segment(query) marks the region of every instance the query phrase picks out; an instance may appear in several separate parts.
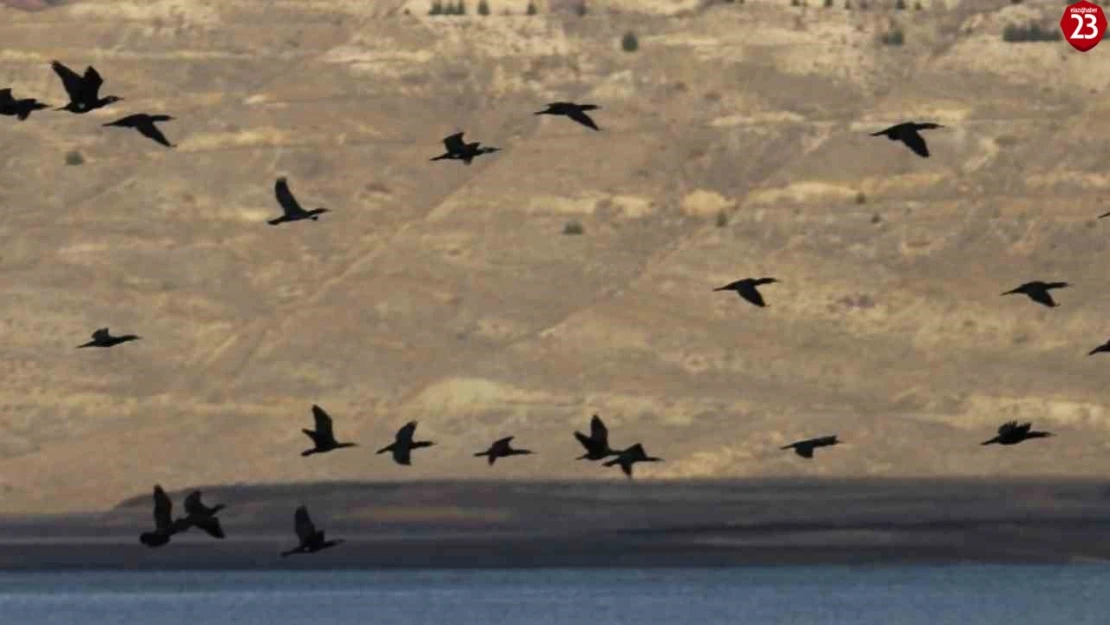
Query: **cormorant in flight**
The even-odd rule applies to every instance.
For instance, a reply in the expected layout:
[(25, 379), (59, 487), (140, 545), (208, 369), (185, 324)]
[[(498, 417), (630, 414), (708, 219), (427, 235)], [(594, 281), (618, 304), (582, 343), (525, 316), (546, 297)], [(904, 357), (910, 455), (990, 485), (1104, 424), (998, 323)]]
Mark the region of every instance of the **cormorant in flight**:
[(315, 431), (306, 429), (301, 430), (314, 442), (315, 447), (301, 452), (302, 457), (318, 453), (323, 453), (341, 448), (357, 446), (357, 443), (350, 442), (338, 443), (334, 435), (332, 418), (320, 407), (314, 404), (312, 410), (315, 422)]
[(189, 526), (194, 526), (200, 528), (214, 538), (223, 539), (225, 535), (216, 513), (225, 508), (225, 504), (218, 504), (210, 508), (201, 503), (201, 492), (197, 489), (186, 497), (183, 505), (187, 516), (182, 521)]
[(510, 436), (495, 441), (486, 451), (473, 454), (475, 457), (488, 456), (488, 465), (492, 466), (498, 457), (506, 457), (516, 455), (525, 455), (532, 454), (532, 451), (524, 449), (513, 449), (510, 444), (514, 437)]
[(1108, 341), (1091, 350), (1088, 354), (1088, 356), (1093, 355), (1097, 353), (1101, 353), (1110, 352), (1110, 340), (1106, 340)]
[(19, 99), (15, 99), (10, 88), (0, 89), (0, 115), (11, 116), (15, 116), (21, 121), (25, 120), (30, 116), (32, 112), (48, 108), (48, 105), (33, 98)]
[(291, 192), (287, 183), (287, 179), (283, 176), (276, 180), (274, 189), (276, 197), (283, 210), (283, 215), (266, 222), (271, 225), (278, 225), (282, 223), (309, 219), (317, 222), (319, 215), (330, 211), (322, 207), (307, 211), (302, 207)]
[(647, 456), (642, 445), (638, 443), (617, 454), (617, 457), (604, 463), (603, 466), (609, 467), (619, 465), (628, 478), (632, 478), (633, 474), (632, 469), (632, 465), (637, 462), (663, 462), (662, 458), (653, 457)]
[(910, 121), (898, 124), (878, 132), (871, 133), (871, 136), (880, 136), (885, 135), (890, 141), (901, 141), (918, 155), (925, 158), (929, 157), (929, 152), (925, 141), (918, 131), (926, 129), (944, 128), (944, 126), (932, 122), (920, 123)]
[(830, 435), (796, 442), (781, 448), (782, 450), (793, 449), (798, 456), (808, 459), (812, 459), (815, 449), (820, 447), (836, 445), (842, 443), (838, 439), (836, 435)]
[(776, 278), (770, 277), (758, 278), (760, 279), (748, 278), (735, 281), (727, 285), (714, 289), (714, 291), (724, 291), (731, 290), (736, 291), (739, 296), (758, 307), (765, 307), (766, 305), (761, 294), (757, 289), (758, 285), (771, 284), (779, 282)]
[(1049, 437), (1054, 435), (1052, 433), (1037, 431), (1030, 431), (1031, 423), (1025, 423), (1020, 425), (1015, 421), (1010, 421), (1001, 425), (997, 430), (998, 435), (991, 439), (980, 444), (983, 445), (995, 444), (1008, 445), (1014, 445), (1028, 439)]
[(99, 91), (103, 83), (103, 79), (94, 67), (88, 66), (83, 77), (78, 74), (55, 59), (52, 63), (52, 68), (62, 81), (64, 87), (70, 99), (69, 103), (65, 106), (54, 110), (65, 110), (77, 114), (83, 114), (122, 100), (122, 98), (112, 95), (104, 97), (99, 97)]
[(304, 219), (319, 220), (321, 215), (328, 211), (323, 208), (307, 211), (302, 208), (301, 203), (297, 202), (289, 188), (284, 176), (274, 183), (274, 195), (278, 196), (278, 203), (281, 204), (282, 215), (267, 222), (271, 225), (276, 225), (290, 221), (300, 221)]
[(112, 336), (109, 331), (109, 328), (105, 327), (96, 330), (91, 336), (92, 340), (76, 347), (78, 348), (93, 347), (101, 347), (108, 348), (123, 343), (135, 340), (139, 340), (141, 337), (134, 335), (130, 335)]
[(433, 446), (435, 442), (425, 441), (414, 442), (413, 438), (417, 423), (416, 421), (411, 421), (399, 429), (395, 436), (395, 440), (392, 444), (377, 451), (377, 455), (387, 452), (392, 452), (393, 459), (398, 464), (407, 466), (411, 464), (411, 450), (421, 448)]
[(596, 413), (592, 418), (590, 423), (591, 431), (589, 436), (577, 431), (574, 432), (574, 436), (586, 450), (587, 453), (575, 459), (587, 459), (593, 461), (600, 460), (613, 455), (619, 454), (610, 448), (608, 440), (608, 429)]
[(144, 136), (164, 146), (172, 148), (177, 147), (171, 144), (155, 123), (170, 121), (175, 119), (168, 115), (133, 114), (109, 123), (103, 124), (106, 127), (113, 127), (132, 128), (136, 130)]
[(188, 523), (183, 519), (173, 520), (172, 515), (172, 501), (159, 484), (155, 485), (153, 491), (155, 531), (141, 533), (139, 538), (140, 542), (149, 547), (160, 547), (170, 542), (171, 536), (188, 528)]
[(1025, 294), (1032, 300), (1045, 306), (1054, 307), (1059, 306), (1051, 296), (1048, 290), (1067, 287), (1071, 285), (1066, 282), (1052, 282), (1048, 283), (1040, 281), (1031, 281), (1023, 284), (1015, 289), (1003, 293), (1000, 295), (1017, 294)]
[(591, 104), (578, 104), (570, 102), (555, 102), (547, 104), (545, 110), (534, 113), (534, 115), (560, 115), (565, 116), (583, 125), (596, 131), (600, 130), (593, 120), (584, 112), (601, 108)]
[(447, 152), (429, 160), (434, 161), (446, 159), (449, 160), (462, 160), (466, 165), (470, 165), (472, 160), (478, 156), (485, 154), (497, 152), (501, 148), (493, 147), (480, 147), (480, 142), (465, 143), (462, 138), (465, 132), (460, 132), (442, 139)]
[(343, 543), (344, 539), (325, 540), (325, 533), (321, 530), (317, 530), (310, 518), (306, 507), (302, 505), (296, 508), (294, 529), (299, 539), (299, 545), (295, 548), (281, 553), (282, 557), (300, 553), (313, 553)]

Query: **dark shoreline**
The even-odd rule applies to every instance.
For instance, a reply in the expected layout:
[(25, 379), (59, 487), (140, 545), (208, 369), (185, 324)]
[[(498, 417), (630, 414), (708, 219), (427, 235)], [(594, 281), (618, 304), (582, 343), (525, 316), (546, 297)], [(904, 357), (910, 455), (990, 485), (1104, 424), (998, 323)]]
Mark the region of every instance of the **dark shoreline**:
[[(150, 550), (138, 544), (137, 535), (151, 523), (148, 494), (132, 499), (105, 513), (67, 516), (0, 518), (0, 571), (152, 570), (621, 568), (994, 563), (1047, 564), (1110, 561), (1110, 500), (1105, 481), (1041, 480), (770, 480), (636, 483), (438, 482), (202, 486), (207, 502), (229, 504), (221, 516), (229, 538), (219, 542), (194, 531), (178, 536), (167, 546)], [(293, 545), (292, 509), (304, 502), (327, 535), (349, 542), (319, 554), (281, 558), (277, 554)], [(179, 502), (182, 489), (170, 493)]]

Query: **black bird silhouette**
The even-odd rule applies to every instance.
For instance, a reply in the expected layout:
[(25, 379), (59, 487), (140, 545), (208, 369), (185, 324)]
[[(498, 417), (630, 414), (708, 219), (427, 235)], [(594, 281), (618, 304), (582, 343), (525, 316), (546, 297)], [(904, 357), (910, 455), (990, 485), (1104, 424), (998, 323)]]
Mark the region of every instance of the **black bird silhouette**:
[(771, 284), (779, 282), (776, 278), (770, 277), (758, 278), (760, 279), (748, 278), (735, 281), (727, 285), (714, 289), (714, 291), (724, 291), (731, 290), (736, 291), (739, 296), (758, 307), (766, 307), (765, 302), (761, 294), (757, 289), (758, 285)]
[(215, 514), (226, 507), (222, 503), (212, 507), (205, 506), (201, 501), (201, 492), (197, 489), (185, 498), (183, 505), (187, 516), (181, 519), (187, 527), (198, 527), (214, 538), (223, 539), (225, 535), (219, 520)]
[(283, 210), (283, 215), (266, 222), (271, 225), (278, 225), (282, 223), (309, 219), (317, 222), (319, 215), (330, 211), (322, 207), (307, 211), (299, 203), (289, 189), (286, 177), (281, 177), (276, 180), (274, 189), (276, 197)]
[(475, 457), (488, 456), (488, 465), (492, 466), (498, 457), (506, 457), (516, 455), (525, 455), (532, 454), (532, 451), (524, 449), (513, 449), (510, 444), (514, 437), (510, 436), (495, 441), (486, 451), (473, 454)]
[(1110, 212), (1106, 212), (1098, 216), (1099, 219), (1104, 218), (1110, 216)]
[(493, 147), (480, 147), (480, 142), (467, 143), (463, 141), (464, 132), (460, 132), (442, 139), (447, 152), (429, 160), (434, 161), (446, 159), (449, 160), (462, 160), (466, 165), (470, 165), (472, 160), (478, 156), (485, 154), (497, 152), (501, 148)]
[(21, 121), (25, 120), (30, 116), (32, 112), (48, 108), (48, 105), (33, 98), (19, 99), (15, 99), (10, 88), (0, 89), (0, 115), (11, 116), (15, 116)]
[(836, 435), (832, 435), (799, 441), (783, 447), (780, 449), (785, 450), (793, 448), (796, 454), (801, 457), (812, 460), (815, 449), (820, 447), (836, 445), (842, 443), (838, 439)]
[(61, 80), (70, 100), (65, 106), (54, 110), (64, 110), (77, 114), (83, 114), (122, 100), (123, 98), (112, 95), (104, 97), (99, 97), (99, 91), (103, 83), (103, 79), (94, 67), (88, 66), (83, 77), (78, 74), (55, 59), (52, 63), (52, 68)]
[(921, 157), (928, 158), (929, 152), (925, 141), (918, 131), (928, 129), (945, 128), (942, 125), (930, 122), (920, 123), (909, 121), (892, 126), (879, 132), (871, 133), (871, 136), (880, 136), (885, 135), (890, 141), (900, 141)]
[(1110, 352), (1110, 340), (1107, 340), (1106, 342), (1091, 350), (1088, 354), (1088, 356), (1093, 355), (1097, 353), (1101, 353)]
[(652, 457), (648, 456), (644, 450), (642, 444), (638, 443), (618, 453), (616, 458), (606, 462), (602, 465), (608, 467), (619, 465), (628, 478), (632, 478), (633, 474), (632, 465), (638, 462), (662, 462), (663, 458)]
[(587, 453), (575, 459), (587, 459), (593, 461), (600, 460), (613, 455), (619, 454), (610, 448), (608, 440), (608, 432), (607, 428), (598, 415), (593, 415), (590, 423), (591, 429), (589, 437), (578, 431), (574, 431), (574, 436), (586, 450)]
[(133, 114), (103, 125), (107, 127), (133, 128), (146, 137), (151, 139), (164, 146), (172, 148), (177, 147), (171, 143), (154, 123), (158, 122), (172, 121), (174, 118), (168, 115)]
[(182, 519), (173, 520), (172, 515), (172, 501), (160, 485), (154, 485), (153, 498), (154, 503), (153, 516), (155, 524), (155, 531), (145, 532), (140, 535), (139, 539), (141, 543), (149, 547), (159, 547), (168, 543), (173, 535), (187, 529), (189, 525)]
[(997, 431), (998, 435), (987, 441), (982, 442), (981, 445), (997, 444), (1006, 445), (1014, 445), (1028, 439), (1049, 437), (1054, 435), (1052, 433), (1039, 431), (1030, 431), (1031, 423), (1028, 422), (1020, 425), (1015, 421), (1010, 421), (1001, 425)]
[(295, 548), (281, 553), (282, 557), (300, 553), (313, 553), (346, 542), (342, 539), (325, 540), (325, 533), (321, 530), (317, 530), (310, 518), (306, 507), (302, 505), (295, 510), (294, 528), (299, 540), (299, 545)]
[(584, 111), (596, 110), (601, 107), (591, 104), (578, 104), (570, 102), (555, 102), (547, 104), (547, 108), (543, 111), (535, 112), (534, 115), (560, 115), (565, 116), (583, 125), (596, 131), (600, 130), (596, 124)]
[(92, 340), (76, 347), (78, 348), (97, 347), (108, 348), (123, 343), (141, 339), (141, 337), (134, 335), (130, 335), (112, 336), (109, 331), (109, 328), (105, 327), (96, 330), (91, 336)]
[(1051, 296), (1048, 290), (1067, 287), (1071, 285), (1066, 282), (1051, 282), (1033, 281), (1025, 283), (1018, 287), (1009, 291), (1003, 293), (1000, 295), (1017, 294), (1025, 294), (1032, 300), (1045, 306), (1054, 307), (1059, 306)]
[(425, 441), (413, 442), (414, 433), (417, 426), (417, 421), (410, 421), (396, 432), (394, 443), (377, 451), (377, 455), (387, 452), (392, 452), (393, 459), (398, 464), (407, 466), (411, 464), (411, 451), (415, 449), (433, 446), (435, 442)]
[(332, 418), (320, 407), (314, 404), (312, 408), (315, 422), (315, 431), (306, 429), (301, 430), (316, 444), (314, 448), (306, 450), (301, 453), (302, 457), (318, 453), (323, 453), (341, 448), (357, 446), (357, 443), (350, 442), (338, 443), (334, 435)]

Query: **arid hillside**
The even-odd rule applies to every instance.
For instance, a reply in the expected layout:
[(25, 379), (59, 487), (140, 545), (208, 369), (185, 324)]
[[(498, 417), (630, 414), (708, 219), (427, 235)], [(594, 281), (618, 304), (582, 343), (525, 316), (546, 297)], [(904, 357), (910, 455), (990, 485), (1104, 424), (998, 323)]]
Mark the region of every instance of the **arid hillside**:
[[(192, 484), (450, 478), (625, 480), (618, 470), (585, 463), (571, 434), (600, 413), (616, 447), (641, 442), (665, 463), (637, 465), (637, 479), (761, 476), (1101, 476), (1110, 471), (1110, 355), (1085, 355), (1110, 335), (1110, 223), (1095, 217), (1110, 208), (1110, 42), (1081, 54), (1062, 41), (1006, 42), (1003, 28), (1039, 23), (1055, 31), (1063, 5), (1055, 0), (930, 1), (900, 12), (886, 0), (791, 7), (789, 0), (703, 4), (662, 0), (590, 1), (586, 16), (556, 5), (525, 16), (525, 0), (491, 0), (489, 16), (428, 16), (428, 0), (85, 0), (34, 12), (0, 7), (0, 86), (60, 107), (66, 97), (49, 61), (96, 66), (118, 103), (83, 116), (45, 109), (23, 122), (0, 116), (0, 495), (0, 513), (100, 510), (161, 483), (176, 491)], [(314, 402), (335, 416), (337, 436), (361, 447), (301, 459)], [(285, 175), (304, 206), (332, 209), (319, 220), (272, 227), (274, 178)], [(404, 468), (375, 453), (410, 418), (421, 421), (417, 437), (438, 442)], [(870, 132), (907, 119), (938, 121), (947, 127), (927, 132), (929, 160)], [(434, 162), (443, 136), (459, 131), (502, 150), (472, 163)], [(138, 111), (175, 116), (162, 126), (177, 150), (102, 124)], [(533, 113), (555, 99), (596, 103), (600, 132)], [(1058, 435), (1012, 447), (978, 446), (1011, 418)], [(763, 310), (713, 288), (747, 276), (775, 276)], [(1069, 281), (1052, 309), (1001, 292), (1037, 279)], [(488, 465), (471, 455), (507, 434), (538, 454)], [(807, 461), (777, 448), (795, 439), (837, 433), (846, 443)], [(73, 349), (103, 325), (144, 339), (106, 350)], [(621, 48), (630, 30), (639, 48)]]

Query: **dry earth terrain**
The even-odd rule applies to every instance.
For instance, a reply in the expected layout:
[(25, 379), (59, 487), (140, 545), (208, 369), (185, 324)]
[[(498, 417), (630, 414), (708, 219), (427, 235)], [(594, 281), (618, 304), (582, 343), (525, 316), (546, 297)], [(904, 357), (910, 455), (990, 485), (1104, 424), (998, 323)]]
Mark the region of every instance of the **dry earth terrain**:
[[(876, 0), (867, 11), (791, 6), (787, 0), (713, 4), (652, 0), (592, 1), (586, 17), (555, 6), (526, 17), (522, 0), (491, 0), (493, 16), (429, 17), (423, 1), (348, 0), (86, 0), (30, 11), (0, 6), (0, 85), (60, 106), (65, 96), (48, 63), (95, 64), (121, 102), (84, 116), (43, 110), (24, 122), (0, 117), (0, 513), (101, 511), (160, 482), (175, 490), (194, 484), (455, 478), (607, 480), (625, 484), (619, 471), (581, 462), (571, 432), (601, 413), (617, 446), (640, 442), (667, 462), (637, 467), (637, 480), (741, 477), (1104, 476), (1110, 468), (1109, 361), (1085, 353), (1110, 335), (1110, 224), (1094, 218), (1110, 207), (1110, 42), (1081, 54), (1063, 42), (1005, 43), (1002, 28), (1035, 20), (1055, 28), (1063, 5), (1055, 0), (922, 0), (923, 10), (896, 11)], [(934, 119), (949, 127), (929, 133), (930, 160), (868, 133), (904, 119)], [(339, 437), (362, 446), (302, 460), (313, 402), (332, 412)], [(409, 419), (420, 420), (419, 436), (439, 443), (405, 468), (372, 453)], [(319, 222), (266, 226), (278, 212), (271, 186), (283, 174), (306, 206), (332, 209)], [(505, 150), (463, 165), (430, 161), (443, 136), (459, 130)], [(163, 127), (176, 151), (101, 124), (134, 111), (174, 115)], [(1008, 419), (1029, 420), (1059, 436), (1011, 448), (978, 446)], [(600, 133), (531, 112), (562, 98), (597, 103)], [(777, 276), (762, 310), (712, 288), (739, 277)], [(1000, 292), (1034, 279), (1070, 281), (1054, 310)], [(470, 455), (509, 433), (539, 454), (489, 466)], [(798, 438), (832, 433), (847, 443), (808, 462), (776, 448)], [(74, 350), (101, 325), (145, 339), (109, 350)], [(882, 45), (878, 38), (899, 28), (905, 45)], [(639, 51), (622, 51), (620, 38), (631, 29)], [(573, 219), (585, 233), (562, 234)]]

